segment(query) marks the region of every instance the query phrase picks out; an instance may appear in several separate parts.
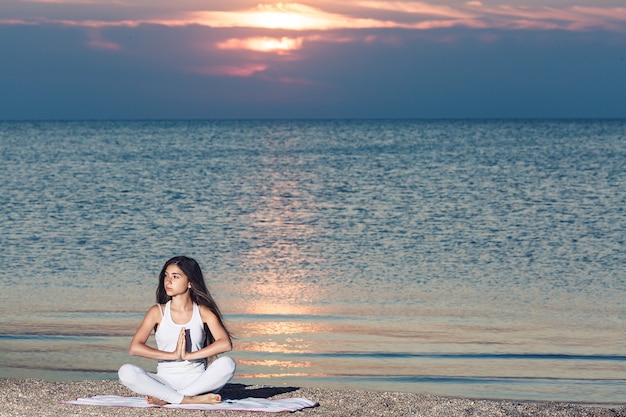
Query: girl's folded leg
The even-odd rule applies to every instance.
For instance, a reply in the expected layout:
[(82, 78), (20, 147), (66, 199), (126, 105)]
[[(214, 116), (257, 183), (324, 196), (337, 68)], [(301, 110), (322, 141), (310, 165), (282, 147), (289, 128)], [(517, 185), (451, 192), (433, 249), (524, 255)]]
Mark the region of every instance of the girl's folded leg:
[(180, 404), (183, 400), (184, 394), (178, 392), (169, 386), (163, 379), (159, 378), (156, 374), (147, 372), (140, 367), (130, 364), (125, 364), (119, 369), (118, 374), (121, 383), (133, 391), (141, 395), (157, 398), (171, 404)]
[(179, 390), (178, 392), (186, 396), (194, 396), (206, 393), (216, 392), (223, 388), (233, 377), (235, 372), (236, 366), (235, 361), (231, 358), (226, 356), (222, 356), (211, 363), (201, 375), (187, 386)]

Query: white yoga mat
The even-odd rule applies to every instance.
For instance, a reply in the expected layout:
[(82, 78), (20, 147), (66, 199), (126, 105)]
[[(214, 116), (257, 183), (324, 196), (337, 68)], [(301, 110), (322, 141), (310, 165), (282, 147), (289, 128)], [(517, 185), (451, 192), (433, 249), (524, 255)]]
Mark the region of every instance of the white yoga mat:
[(97, 396), (81, 398), (71, 401), (63, 401), (64, 404), (105, 406), (122, 407), (155, 408), (157, 407), (183, 409), (200, 410), (221, 410), (244, 411), (273, 412), (292, 412), (311, 407), (317, 406), (318, 404), (307, 399), (301, 398), (269, 399), (248, 397), (250, 398), (232, 400), (224, 399), (218, 404), (169, 404), (164, 406), (160, 406), (148, 403), (144, 397), (128, 397), (112, 395), (97, 395)]

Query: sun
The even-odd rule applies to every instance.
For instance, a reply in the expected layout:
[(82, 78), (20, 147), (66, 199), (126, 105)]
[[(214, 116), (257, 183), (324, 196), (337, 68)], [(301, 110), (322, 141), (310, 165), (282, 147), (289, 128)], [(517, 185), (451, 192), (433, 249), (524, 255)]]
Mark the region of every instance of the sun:
[(260, 4), (253, 9), (227, 12), (196, 12), (191, 16), (191, 20), (203, 25), (215, 27), (242, 27), (301, 31), (310, 30), (326, 30), (337, 26), (340, 17), (309, 6), (295, 3), (277, 3), (275, 4)]
[(257, 10), (250, 15), (256, 22), (257, 26), (272, 29), (304, 30), (309, 29), (318, 29), (322, 26), (326, 25), (327, 18), (320, 15), (324, 13), (311, 7), (298, 4), (287, 4), (280, 3), (271, 5), (259, 5)]

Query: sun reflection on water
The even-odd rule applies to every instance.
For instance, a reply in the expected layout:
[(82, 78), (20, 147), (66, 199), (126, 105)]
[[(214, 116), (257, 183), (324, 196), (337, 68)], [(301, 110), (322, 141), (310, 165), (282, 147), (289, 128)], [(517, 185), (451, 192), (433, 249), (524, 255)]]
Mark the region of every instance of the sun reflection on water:
[(306, 353), (311, 351), (311, 343), (303, 343), (297, 344), (286, 342), (275, 341), (269, 340), (271, 341), (259, 341), (239, 344), (237, 348), (242, 351), (270, 353)]
[(247, 335), (254, 336), (265, 334), (266, 335), (288, 335), (308, 333), (319, 333), (330, 330), (327, 325), (322, 323), (306, 322), (284, 321), (275, 322), (265, 321), (257, 321), (241, 324), (239, 327), (240, 331), (245, 332)]
[[(316, 287), (316, 280), (311, 278), (311, 272), (321, 261), (318, 255), (307, 249), (306, 243), (319, 232), (311, 224), (311, 207), (315, 207), (311, 196), (299, 181), (308, 175), (302, 172), (283, 171), (281, 162), (275, 158), (268, 158), (262, 171), (257, 174), (263, 178), (261, 189), (257, 191), (258, 198), (248, 216), (249, 227), (243, 231), (242, 239), (250, 243), (250, 247), (241, 254), (240, 263), (246, 275), (243, 290), (250, 296), (246, 297), (246, 304), (237, 306), (238, 312), (247, 314), (296, 315), (316, 314), (319, 309), (313, 306), (323, 295)], [(289, 326), (296, 326), (282, 323), (276, 332), (295, 332)], [(278, 146), (271, 142), (268, 146)]]
[(240, 360), (237, 362), (241, 365), (254, 366), (262, 366), (274, 368), (307, 368), (311, 367), (311, 362), (307, 361), (298, 361), (272, 360)]

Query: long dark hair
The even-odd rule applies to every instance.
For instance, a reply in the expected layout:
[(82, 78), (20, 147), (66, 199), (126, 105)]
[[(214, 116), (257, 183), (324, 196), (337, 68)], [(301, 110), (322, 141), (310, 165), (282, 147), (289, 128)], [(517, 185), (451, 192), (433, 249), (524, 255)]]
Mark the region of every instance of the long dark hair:
[[(175, 256), (167, 261), (164, 265), (159, 275), (159, 281), (156, 293), (156, 301), (160, 304), (164, 304), (171, 300), (171, 297), (166, 294), (164, 282), (166, 268), (170, 265), (174, 264), (178, 266), (187, 277), (191, 285), (189, 292), (191, 299), (194, 303), (208, 307), (216, 316), (221, 324), (224, 328), (230, 340), (232, 340), (232, 336), (225, 324), (220, 309), (207, 288), (203, 274), (199, 265), (196, 260), (185, 256)], [(207, 345), (213, 342), (208, 326), (205, 322), (205, 330), (207, 333)]]

